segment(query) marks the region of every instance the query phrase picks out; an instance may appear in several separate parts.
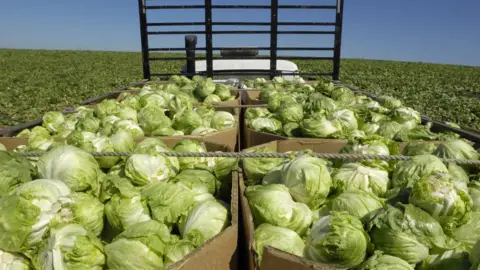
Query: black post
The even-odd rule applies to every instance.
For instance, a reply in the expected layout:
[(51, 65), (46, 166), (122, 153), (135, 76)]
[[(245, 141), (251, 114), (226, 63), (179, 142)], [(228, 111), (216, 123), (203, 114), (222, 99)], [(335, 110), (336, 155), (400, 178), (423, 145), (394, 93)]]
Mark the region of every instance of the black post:
[(206, 40), (205, 38), (206, 46), (206, 55), (207, 73), (207, 77), (213, 77), (213, 58), (212, 31), (212, 0), (205, 0), (205, 28)]
[(139, 12), (140, 31), (141, 35), (142, 58), (142, 62), (144, 79), (150, 80), (150, 72), (149, 57), (149, 53), (148, 49), (149, 47), (148, 42), (148, 38), (146, 22), (147, 21), (146, 16), (146, 10), (144, 0), (138, 0)]
[[(196, 71), (195, 60), (195, 56), (196, 50), (195, 50), (197, 42), (197, 36), (195, 35), (186, 35), (185, 38), (185, 43), (187, 62), (186, 60), (187, 73), (194, 74)], [(187, 75), (189, 78), (193, 77), (193, 75)]]
[(340, 72), (341, 50), (342, 28), (343, 22), (343, 18), (344, 0), (337, 0), (336, 20), (335, 25), (335, 34), (334, 49), (333, 72), (333, 80), (339, 80), (340, 78)]
[(278, 34), (277, 36), (278, 26), (278, 0), (271, 0), (271, 28), (270, 33), (271, 31), (270, 38), (270, 79), (273, 79), (277, 74), (277, 40)]

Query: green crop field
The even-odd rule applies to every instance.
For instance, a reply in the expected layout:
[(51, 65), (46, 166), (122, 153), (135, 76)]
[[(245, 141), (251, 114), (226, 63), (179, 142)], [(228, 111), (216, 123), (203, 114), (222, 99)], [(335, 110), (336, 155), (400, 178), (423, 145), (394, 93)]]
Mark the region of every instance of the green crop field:
[[(43, 113), (50, 110), (60, 110), (66, 107), (73, 106), (86, 99), (138, 80), (142, 77), (140, 53), (116, 52), (21, 50), (12, 50), (2, 49), (0, 53), (0, 126), (7, 126), (41, 118)], [(465, 127), (480, 129), (480, 67), (474, 67), (419, 63), (350, 59), (343, 59), (341, 78), (343, 82), (354, 85), (376, 94), (387, 94), (401, 99), (408, 105), (436, 120), (455, 122)], [(314, 61), (295, 61), (303, 72), (310, 72), (331, 69), (328, 63)], [(181, 61), (156, 62), (152, 69), (156, 72), (177, 72), (184, 63)]]

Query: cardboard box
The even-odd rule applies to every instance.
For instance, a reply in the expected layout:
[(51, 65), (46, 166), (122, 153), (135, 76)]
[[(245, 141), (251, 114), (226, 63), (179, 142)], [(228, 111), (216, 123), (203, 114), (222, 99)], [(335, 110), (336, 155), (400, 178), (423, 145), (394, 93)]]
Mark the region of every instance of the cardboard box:
[[(283, 136), (270, 133), (256, 131), (248, 127), (248, 123), (247, 120), (243, 120), (242, 133), (243, 131), (242, 149), (253, 147), (258, 145), (267, 143), (272, 141), (291, 140), (297, 140), (301, 141), (305, 143), (309, 142), (310, 143), (318, 141), (319, 142), (331, 142), (335, 141), (346, 142), (347, 140), (334, 139), (316, 138), (290, 137)], [(443, 132), (447, 131), (456, 133), (460, 135), (460, 137), (469, 140), (473, 143), (475, 148), (480, 148), (480, 133), (476, 134), (472, 132), (459, 129), (454, 130), (450, 128), (439, 122), (432, 122), (432, 127), (431, 131), (436, 132)], [(398, 142), (402, 150), (405, 145), (409, 142)], [(435, 143), (438, 143), (438, 141), (431, 141)]]
[(274, 134), (263, 132), (259, 132), (252, 129), (248, 127), (248, 123), (246, 119), (244, 119), (243, 124), (243, 147), (245, 148), (249, 148), (255, 146), (273, 141), (280, 140), (287, 140), (290, 138), (282, 136)]
[(259, 132), (252, 129), (248, 127), (248, 122), (245, 120), (243, 124), (243, 148), (249, 148), (274, 141), (291, 140), (295, 141), (300, 140), (305, 143), (310, 142), (339, 142), (346, 143), (348, 140), (331, 139), (319, 138), (303, 138), (289, 137), (263, 132)]
[[(144, 85), (153, 84), (167, 84), (171, 82), (167, 81), (149, 81), (145, 79), (133, 83), (126, 86), (115, 89), (114, 91), (105, 93), (98, 96), (93, 97), (83, 101), (80, 105), (96, 104), (106, 99), (116, 99), (120, 93), (126, 90), (140, 90)], [(230, 85), (234, 88), (238, 88), (238, 81), (234, 80), (212, 80), (216, 83), (218, 83)]]
[[(238, 112), (239, 108), (235, 108), (242, 103), (239, 95), (239, 91), (233, 90), (232, 89), (231, 94), (236, 96), (236, 99), (214, 103), (212, 103), (213, 106), (217, 106), (226, 109), (230, 108), (229, 112), (237, 114), (240, 112)], [(114, 97), (116, 100), (120, 102), (122, 98), (122, 94), (125, 93), (129, 93), (133, 95), (137, 95), (140, 91), (141, 90), (126, 90), (121, 92), (120, 92)]]
[[(239, 182), (242, 219), (248, 254), (249, 269), (255, 270), (259, 269), (264, 270), (288, 270), (292, 269), (299, 270), (313, 270), (311, 269), (325, 270), (336, 269), (327, 265), (319, 263), (281, 251), (271, 247), (265, 247), (263, 251), (263, 257), (260, 267), (257, 262), (258, 254), (254, 247), (254, 230), (255, 230), (253, 218), (247, 199), (244, 195), (245, 189), (244, 176), (241, 172)], [(346, 141), (338, 140), (329, 140), (321, 139), (313, 140), (296, 139), (292, 140), (274, 141), (252, 147), (253, 148), (265, 147), (276, 152), (282, 152), (304, 150), (308, 149), (318, 153), (338, 153), (342, 147), (346, 144)], [(400, 151), (404, 148), (407, 143), (399, 143)]]
[[(249, 269), (255, 270), (259, 269), (264, 270), (288, 270), (292, 269), (299, 270), (310, 270), (314, 269), (323, 270), (335, 269), (327, 265), (319, 263), (291, 254), (279, 250), (271, 247), (264, 247), (261, 265), (258, 265), (258, 253), (254, 247), (254, 232), (255, 230), (253, 218), (247, 199), (244, 195), (245, 190), (244, 177), (243, 173), (240, 173), (239, 180), (242, 219), (247, 246), (248, 254)], [(266, 147), (277, 152), (285, 152), (293, 150), (304, 150), (309, 149), (314, 152), (333, 153), (337, 153), (345, 145), (346, 141), (334, 140), (307, 141), (299, 140), (285, 140), (281, 141), (274, 141), (253, 147), (253, 148)]]
[[(207, 143), (214, 143), (227, 146), (230, 151), (234, 151), (237, 145), (238, 125), (235, 125), (233, 128), (207, 134), (203, 136), (193, 136), (189, 135), (183, 136), (174, 136), (156, 137), (166, 142), (169, 141), (176, 141), (186, 139), (201, 141)], [(0, 143), (4, 144), (6, 148), (10, 151), (21, 145), (26, 145), (28, 141), (28, 138), (5, 137), (0, 137)], [(137, 138), (136, 141), (142, 141), (145, 137)], [(61, 142), (65, 141), (65, 139), (55, 139), (56, 141)]]
[(231, 204), (230, 204), (232, 224), (218, 235), (208, 241), (202, 246), (198, 248), (180, 261), (165, 269), (174, 270), (226, 270), (228, 269), (235, 270), (239, 269), (238, 264), (238, 214), (239, 210), (238, 205), (238, 192), (239, 170), (232, 171), (232, 183)]
[[(236, 125), (232, 128), (207, 134), (203, 136), (194, 136), (190, 135), (180, 136), (174, 136), (156, 137), (163, 140), (176, 139), (188, 139), (200, 141), (205, 142), (214, 142), (226, 145), (231, 149), (234, 150), (237, 148), (238, 132), (238, 125)], [(28, 140), (26, 138), (6, 137), (0, 137), (0, 143), (4, 144), (15, 145), (15, 147), (22, 145), (26, 145)], [(57, 141), (61, 142), (66, 139), (54, 139)], [(148, 137), (143, 137), (142, 138), (138, 138), (135, 140), (142, 140)], [(12, 149), (7, 147), (7, 150), (14, 150)]]
[(255, 231), (252, 213), (248, 204), (248, 201), (244, 195), (245, 187), (242, 173), (240, 175), (239, 182), (240, 192), (242, 220), (244, 229), (244, 236), (246, 240), (248, 253), (248, 269), (255, 270), (259, 269), (264, 270), (310, 270), (314, 269), (319, 270), (331, 270), (336, 269), (327, 265), (315, 262), (277, 249), (269, 246), (264, 247), (261, 265), (258, 265), (258, 253), (254, 247), (254, 231)]
[[(217, 111), (228, 111), (234, 114), (236, 118), (236, 123), (232, 128), (219, 131), (212, 133), (207, 134), (203, 136), (194, 136), (190, 135), (180, 136), (170, 136), (158, 137), (164, 139), (169, 138), (192, 139), (202, 141), (208, 141), (228, 145), (232, 150), (236, 149), (238, 139), (240, 138), (239, 133), (239, 119), (238, 114), (233, 112), (228, 109), (222, 108), (218, 108)], [(25, 129), (30, 129), (34, 127), (42, 124), (42, 120), (38, 120), (30, 122), (21, 124), (20, 125), (7, 128), (4, 130), (0, 130), (0, 138), (12, 138), (20, 132)], [(63, 142), (63, 139), (58, 140)]]
[[(246, 103), (244, 104), (251, 105), (257, 105), (268, 104), (266, 103), (268, 102), (259, 100), (260, 92), (262, 91), (252, 88), (247, 88), (246, 90), (245, 88), (246, 96)], [(305, 81), (306, 84), (313, 85), (318, 83), (318, 81)]]
[[(235, 169), (232, 173), (232, 183), (230, 203), (231, 223), (226, 229), (189, 254), (180, 261), (165, 269), (176, 270), (224, 270), (229, 269), (238, 270), (238, 252), (237, 248), (238, 244), (238, 220), (239, 214), (238, 199), (238, 192), (239, 170)], [(0, 142), (6, 146), (7, 150), (12, 150), (19, 145), (26, 144), (27, 139), (23, 138), (12, 138), (0, 137)], [(234, 150), (228, 146), (217, 142), (205, 141), (208, 151), (220, 151), (229, 152)], [(162, 139), (169, 147), (173, 147), (174, 144), (184, 138), (177, 138), (167, 137)]]
[[(234, 270), (238, 270), (238, 245), (239, 201), (238, 192), (239, 170), (235, 169), (232, 173), (232, 183), (230, 203), (231, 225), (219, 234), (205, 243), (205, 244), (195, 250), (180, 261), (165, 269), (176, 270), (225, 270), (229, 269)], [(234, 149), (217, 141), (205, 141), (207, 151), (218, 151), (229, 152)], [(169, 147), (173, 147), (177, 142), (184, 138), (161, 138)]]

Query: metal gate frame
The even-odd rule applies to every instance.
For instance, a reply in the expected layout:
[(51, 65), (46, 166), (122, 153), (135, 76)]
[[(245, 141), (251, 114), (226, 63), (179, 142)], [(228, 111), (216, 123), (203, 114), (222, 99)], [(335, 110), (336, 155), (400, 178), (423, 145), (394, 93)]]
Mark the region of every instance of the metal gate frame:
[[(164, 80), (173, 75), (185, 75), (192, 76), (201, 74), (195, 73), (152, 73), (149, 61), (194, 60), (206, 60), (207, 67), (206, 76), (211, 77), (220, 73), (213, 70), (213, 59), (237, 59), (239, 58), (219, 57), (212, 56), (214, 51), (233, 49), (242, 49), (235, 47), (213, 47), (213, 35), (228, 34), (270, 34), (270, 46), (251, 48), (259, 50), (269, 50), (269, 55), (253, 57), (243, 57), (240, 59), (270, 59), (270, 71), (260, 71), (256, 70), (223, 72), (220, 74), (237, 75), (269, 75), (271, 79), (276, 76), (280, 75), (276, 65), (278, 60), (282, 59), (289, 60), (328, 60), (333, 62), (333, 70), (328, 72), (308, 73), (297, 73), (293, 75), (314, 77), (319, 76), (331, 76), (333, 80), (339, 80), (340, 74), (341, 41), (342, 35), (344, 0), (336, 0), (336, 5), (279, 5), (278, 0), (271, 0), (271, 5), (213, 5), (211, 0), (204, 0), (204, 5), (147, 5), (145, 0), (138, 0), (142, 53), (142, 62), (144, 79), (150, 80), (153, 76)], [(206, 46), (194, 49), (206, 52), (206, 57), (169, 57), (150, 57), (150, 52), (164, 52), (185, 51), (185, 47), (175, 47), (171, 48), (161, 47), (149, 47), (149, 35), (179, 35), (193, 34), (205, 35)], [(220, 22), (212, 21), (212, 12), (215, 9), (269, 9), (271, 14), (271, 22)], [(303, 9), (332, 10), (336, 13), (334, 22), (278, 22), (278, 12), (283, 9)], [(277, 47), (278, 36), (283, 34), (334, 35), (334, 43), (332, 47)], [(147, 10), (186, 10), (203, 9), (205, 13), (205, 20), (200, 22), (148, 22)], [(277, 56), (277, 50), (286, 51), (332, 51), (333, 55), (329, 57), (311, 56)], [(286, 31), (278, 30), (278, 26), (334, 26), (334, 31)], [(205, 31), (149, 31), (148, 27), (158, 27), (181, 26), (205, 26)], [(213, 31), (212, 27), (219, 26), (270, 26), (270, 30), (222, 30)], [(282, 75), (292, 75), (294, 74), (282, 72)]]

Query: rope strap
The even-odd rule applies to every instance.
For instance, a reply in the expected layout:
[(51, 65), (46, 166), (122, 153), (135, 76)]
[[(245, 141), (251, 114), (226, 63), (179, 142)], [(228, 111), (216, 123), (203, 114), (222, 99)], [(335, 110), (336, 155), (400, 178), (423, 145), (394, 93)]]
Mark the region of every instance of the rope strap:
[[(255, 153), (233, 152), (158, 152), (161, 154), (172, 157), (212, 157), (235, 158), (289, 158), (296, 155), (301, 155), (305, 154), (301, 152), (297, 153)], [(392, 155), (355, 154), (322, 153), (308, 153), (315, 157), (327, 159), (352, 160), (374, 160), (397, 161), (410, 160), (412, 156)], [(446, 163), (454, 163), (462, 165), (480, 165), (480, 160), (452, 159), (440, 158), (440, 160)], [(129, 156), (133, 154), (132, 152), (89, 152), (93, 156)], [(27, 157), (39, 157), (45, 153), (39, 152), (24, 152), (19, 154), (21, 154)]]

